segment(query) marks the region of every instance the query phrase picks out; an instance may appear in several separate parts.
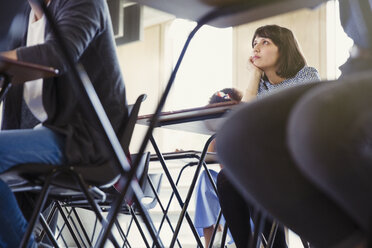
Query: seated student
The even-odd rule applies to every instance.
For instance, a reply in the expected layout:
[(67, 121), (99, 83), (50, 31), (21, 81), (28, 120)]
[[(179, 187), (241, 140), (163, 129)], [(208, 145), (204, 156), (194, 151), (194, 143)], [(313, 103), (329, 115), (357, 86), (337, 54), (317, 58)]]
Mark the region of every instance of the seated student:
[[(14, 49), (0, 54), (10, 58), (57, 68), (61, 73), (59, 77), (43, 80), (36, 80), (23, 85), (13, 85), (5, 98), (2, 128), (0, 135), (0, 173), (7, 170), (17, 164), (30, 162), (57, 165), (65, 163), (74, 163), (87, 166), (97, 164), (110, 158), (112, 154), (108, 148), (106, 139), (101, 133), (101, 128), (96, 118), (91, 118), (86, 112), (87, 108), (81, 104), (69, 81), (74, 80), (63, 56), (51, 28), (41, 10), (30, 0), (24, 11), (25, 18), (24, 29), (22, 37), (13, 37), (10, 43)], [(127, 110), (124, 85), (116, 53), (111, 24), (106, 0), (45, 0), (51, 13), (63, 34), (68, 48), (75, 62), (80, 62), (85, 68), (116, 133), (127, 119)], [(10, 189), (4, 182), (0, 180), (1, 211), (0, 216), (0, 247), (18, 247), (27, 226), (27, 222), (21, 212)], [(30, 242), (30, 246), (35, 244), (33, 237)]]
[[(253, 54), (248, 61), (248, 72), (249, 78), (243, 100), (248, 101), (258, 96), (262, 98), (270, 93), (299, 84), (306, 84), (313, 81), (320, 81), (319, 75), (316, 69), (311, 67), (306, 66), (306, 62), (299, 49), (296, 39), (290, 30), (276, 25), (266, 25), (258, 28), (253, 35), (252, 42)], [(230, 179), (226, 178), (224, 169), (218, 174), (217, 185), (221, 207), (237, 247), (247, 247), (248, 241), (250, 236), (248, 235), (251, 231), (249, 220), (252, 214), (252, 204), (246, 201), (236, 189)], [(287, 247), (283, 229), (281, 226), (273, 247)], [(265, 236), (269, 235), (271, 221), (268, 220), (267, 227), (264, 231)], [(258, 113), (256, 116), (245, 116), (238, 117), (243, 119), (250, 118), (260, 118), (262, 114)], [(217, 137), (217, 142), (224, 142), (225, 137)], [(240, 130), (242, 136), (245, 136), (246, 130)], [(242, 166), (241, 162), (235, 160), (238, 166)], [(266, 156), (270, 156), (270, 151), (268, 148)], [(251, 139), (247, 137), (246, 142), (250, 143)], [(227, 120), (225, 125), (229, 125), (230, 120)], [(279, 110), (282, 106), (276, 106)], [(277, 129), (273, 125), (271, 129)], [(230, 148), (234, 150), (236, 146)]]
[(372, 158), (371, 154), (372, 120), (372, 83), (372, 23), (371, 2), (367, 0), (340, 0), (340, 18), (345, 31), (354, 41), (355, 46), (349, 60), (341, 67), (342, 79), (327, 83), (315, 83), (293, 87), (245, 105), (233, 112), (217, 135), (217, 150), (227, 176), (237, 189), (243, 194), (245, 199), (265, 210), (309, 242), (313, 247), (367, 247), (367, 239), (371, 241), (372, 207)]
[[(203, 237), (204, 235), (205, 243), (205, 247), (208, 247), (215, 227), (214, 224), (216, 223), (220, 208), (218, 197), (208, 177), (207, 173), (203, 170), (200, 175), (198, 183), (196, 187), (196, 207), (195, 211), (194, 224), (200, 236)], [(233, 88), (226, 88), (213, 94), (209, 100), (209, 104), (233, 101), (240, 102), (242, 98), (242, 94), (237, 90)], [(214, 241), (214, 247), (219, 247), (221, 242), (223, 226), (225, 222), (222, 216)], [(218, 174), (215, 170), (209, 169), (209, 171), (215, 183), (216, 183)], [(214, 145), (215, 141), (212, 142), (208, 149), (209, 152), (215, 152)], [(229, 234), (231, 238), (231, 234), (229, 233)], [(228, 243), (232, 243), (232, 241)]]

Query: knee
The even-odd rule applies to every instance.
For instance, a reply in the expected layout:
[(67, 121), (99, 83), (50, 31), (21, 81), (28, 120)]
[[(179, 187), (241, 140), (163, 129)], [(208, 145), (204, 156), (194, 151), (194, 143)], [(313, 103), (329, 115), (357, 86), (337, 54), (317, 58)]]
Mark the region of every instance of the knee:
[[(265, 122), (265, 121), (262, 115), (257, 116), (255, 113), (260, 111), (260, 105), (256, 104), (243, 105), (243, 106), (231, 115), (226, 118), (227, 120), (217, 133), (216, 140), (216, 150), (218, 155), (219, 161), (223, 166), (225, 171), (228, 171), (229, 176), (234, 176), (237, 181), (246, 181), (248, 176), (254, 177), (255, 171), (256, 173), (254, 160), (255, 161), (263, 156), (262, 149), (268, 144), (262, 138), (269, 129)], [(225, 178), (225, 172), (223, 172), (220, 177)]]
[(337, 101), (325, 103), (322, 97), (314, 94), (314, 96), (307, 97), (299, 102), (293, 110), (288, 122), (287, 133), (287, 139), (289, 150), (299, 169), (312, 179), (319, 180), (326, 178), (329, 180), (336, 176), (340, 176), (340, 173), (334, 173), (337, 171), (347, 170), (349, 166), (348, 161), (352, 161), (355, 154), (358, 141), (363, 135), (357, 134), (356, 130), (362, 130), (360, 126), (356, 125), (356, 120), (347, 113), (342, 110), (345, 106)]
[(233, 186), (229, 178), (226, 173), (225, 169), (223, 169), (218, 173), (217, 180), (217, 190), (219, 195), (223, 195), (226, 192), (231, 192), (234, 187)]
[(224, 169), (223, 169), (218, 173), (217, 178), (217, 188), (222, 187), (223, 187), (224, 183), (225, 185), (228, 180)]
[(0, 178), (0, 194), (3, 200), (6, 201), (4, 200), (11, 196), (12, 194), (12, 192), (7, 183), (6, 183), (2, 180)]
[(217, 181), (216, 185), (218, 193), (220, 194), (220, 191), (223, 186), (224, 180), (225, 180), (224, 169), (223, 169), (218, 173), (217, 177)]
[(5, 188), (6, 190), (8, 188), (8, 186), (4, 181), (0, 179), (0, 192), (3, 192)]

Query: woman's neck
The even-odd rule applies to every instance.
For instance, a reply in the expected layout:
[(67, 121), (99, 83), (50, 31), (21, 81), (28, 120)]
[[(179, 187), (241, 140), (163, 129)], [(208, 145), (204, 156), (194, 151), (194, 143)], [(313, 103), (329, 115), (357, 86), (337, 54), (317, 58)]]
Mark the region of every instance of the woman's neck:
[(274, 85), (274, 84), (278, 84), (284, 81), (286, 78), (281, 77), (277, 75), (276, 70), (266, 70), (268, 71), (264, 71), (265, 75), (270, 83)]

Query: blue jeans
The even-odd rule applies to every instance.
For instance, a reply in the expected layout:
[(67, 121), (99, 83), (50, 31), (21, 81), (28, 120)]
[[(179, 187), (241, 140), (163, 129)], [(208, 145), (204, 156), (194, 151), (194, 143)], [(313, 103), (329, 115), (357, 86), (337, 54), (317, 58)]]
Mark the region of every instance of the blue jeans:
[[(59, 135), (47, 128), (43, 127), (38, 129), (8, 130), (0, 132), (0, 173), (1, 173), (18, 164), (31, 162), (36, 163), (43, 163), (57, 165), (64, 163), (64, 137)], [(25, 232), (27, 227), (27, 222), (18, 206), (14, 195), (6, 183), (0, 180), (0, 224), (0, 247), (4, 248), (9, 247), (9, 248), (18, 247)], [(30, 247), (34, 242), (33, 236), (30, 241)]]

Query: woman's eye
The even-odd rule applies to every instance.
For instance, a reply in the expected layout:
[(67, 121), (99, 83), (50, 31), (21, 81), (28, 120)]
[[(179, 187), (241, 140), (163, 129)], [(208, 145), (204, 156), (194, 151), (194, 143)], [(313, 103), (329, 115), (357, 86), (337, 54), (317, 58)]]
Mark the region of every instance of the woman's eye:
[(264, 42), (263, 40), (263, 44), (269, 44), (269, 42), (265, 40)]

